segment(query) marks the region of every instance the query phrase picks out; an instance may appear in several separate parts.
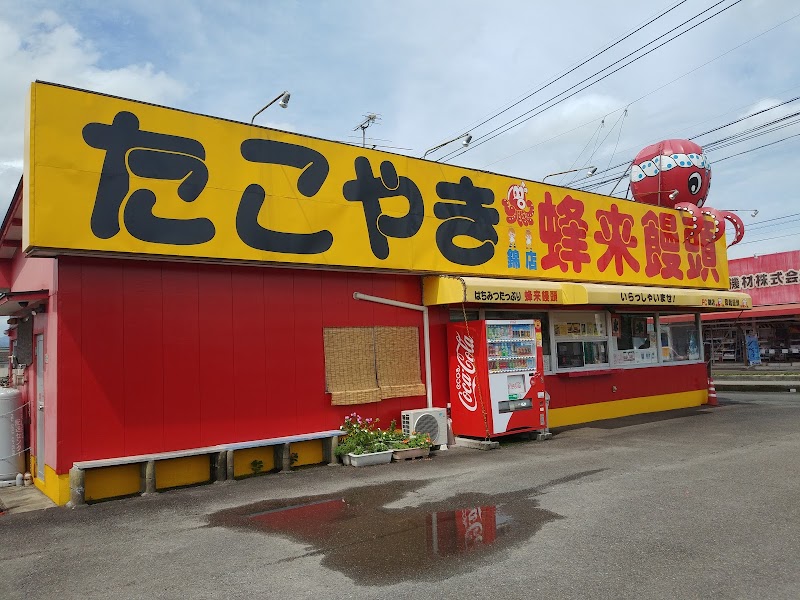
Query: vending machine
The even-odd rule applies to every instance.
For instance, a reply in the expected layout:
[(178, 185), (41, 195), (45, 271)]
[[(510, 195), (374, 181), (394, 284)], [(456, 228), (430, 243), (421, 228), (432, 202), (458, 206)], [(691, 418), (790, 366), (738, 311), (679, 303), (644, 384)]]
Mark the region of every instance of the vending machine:
[(541, 320), (480, 320), (448, 324), (449, 371), (451, 392), (450, 399), (452, 426), (455, 435), (484, 438), (524, 432), (546, 431), (548, 427), (543, 367)]

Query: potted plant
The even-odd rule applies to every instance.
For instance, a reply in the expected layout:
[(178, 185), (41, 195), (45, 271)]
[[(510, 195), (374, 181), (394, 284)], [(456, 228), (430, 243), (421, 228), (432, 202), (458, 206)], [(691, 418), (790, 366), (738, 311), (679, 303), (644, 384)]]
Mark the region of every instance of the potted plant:
[(368, 466), (379, 464), (387, 464), (391, 462), (394, 451), (385, 444), (381, 442), (377, 442), (370, 446), (363, 453), (359, 447), (355, 452), (349, 454), (350, 465), (355, 467)]
[(377, 428), (378, 419), (363, 419), (356, 413), (346, 416), (344, 423), (341, 427), (345, 437), (337, 447), (335, 452), (342, 460), (345, 465), (358, 466), (366, 466), (374, 464), (389, 463), (392, 457), (392, 452), (384, 432)]
[(432, 443), (430, 436), (426, 433), (418, 433), (414, 432), (402, 440), (394, 446), (393, 455), (392, 459), (396, 461), (416, 458), (424, 458), (429, 456), (430, 450)]

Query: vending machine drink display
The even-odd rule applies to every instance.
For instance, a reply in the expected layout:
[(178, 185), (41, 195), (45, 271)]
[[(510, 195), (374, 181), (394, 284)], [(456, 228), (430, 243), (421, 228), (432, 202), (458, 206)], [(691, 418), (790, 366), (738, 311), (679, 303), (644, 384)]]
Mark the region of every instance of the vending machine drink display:
[(485, 438), (515, 433), (547, 430), (547, 410), (544, 385), (541, 320), (481, 320), (448, 324), (449, 367), (451, 390), (451, 414), (453, 430), (456, 435)]

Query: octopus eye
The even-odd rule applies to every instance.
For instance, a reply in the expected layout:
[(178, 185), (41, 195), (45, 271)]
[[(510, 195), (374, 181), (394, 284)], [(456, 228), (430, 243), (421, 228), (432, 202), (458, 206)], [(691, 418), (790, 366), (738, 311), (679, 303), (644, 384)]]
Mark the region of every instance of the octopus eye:
[(690, 193), (694, 195), (699, 193), (703, 182), (700, 173), (695, 172), (690, 175), (688, 179), (688, 188)]

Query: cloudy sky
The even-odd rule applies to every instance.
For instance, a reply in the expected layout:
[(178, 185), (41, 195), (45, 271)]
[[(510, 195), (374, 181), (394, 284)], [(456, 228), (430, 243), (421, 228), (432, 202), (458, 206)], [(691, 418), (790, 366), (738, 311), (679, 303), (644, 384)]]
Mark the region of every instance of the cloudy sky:
[[(472, 132), (474, 142), (465, 153), (454, 143), (428, 157), (537, 181), (554, 172), (592, 165), (599, 167), (595, 179), (570, 183), (574, 175), (547, 181), (578, 186), (618, 177), (641, 148), (663, 139), (694, 137), (737, 120), (743, 120), (695, 139), (707, 148), (714, 178), (708, 205), (739, 210), (748, 230), (743, 242), (729, 251), (732, 258), (800, 248), (800, 188), (795, 179), (800, 161), (800, 100), (776, 106), (800, 95), (800, 5), (794, 0), (700, 0), (657, 3), (606, 2), (476, 1), (467, 0), (307, 2), (100, 0), (62, 1), (0, 0), (0, 210), (5, 210), (21, 174), (25, 101), (29, 82), (39, 79), (247, 122), (258, 109), (284, 89), (292, 92), (289, 108), (272, 107), (257, 118), (259, 124), (334, 140), (361, 143), (353, 129), (371, 112), (381, 117), (368, 131), (373, 143), (412, 157), (465, 132)], [(596, 191), (611, 193), (613, 182)], [(625, 181), (614, 192), (624, 195)]]

